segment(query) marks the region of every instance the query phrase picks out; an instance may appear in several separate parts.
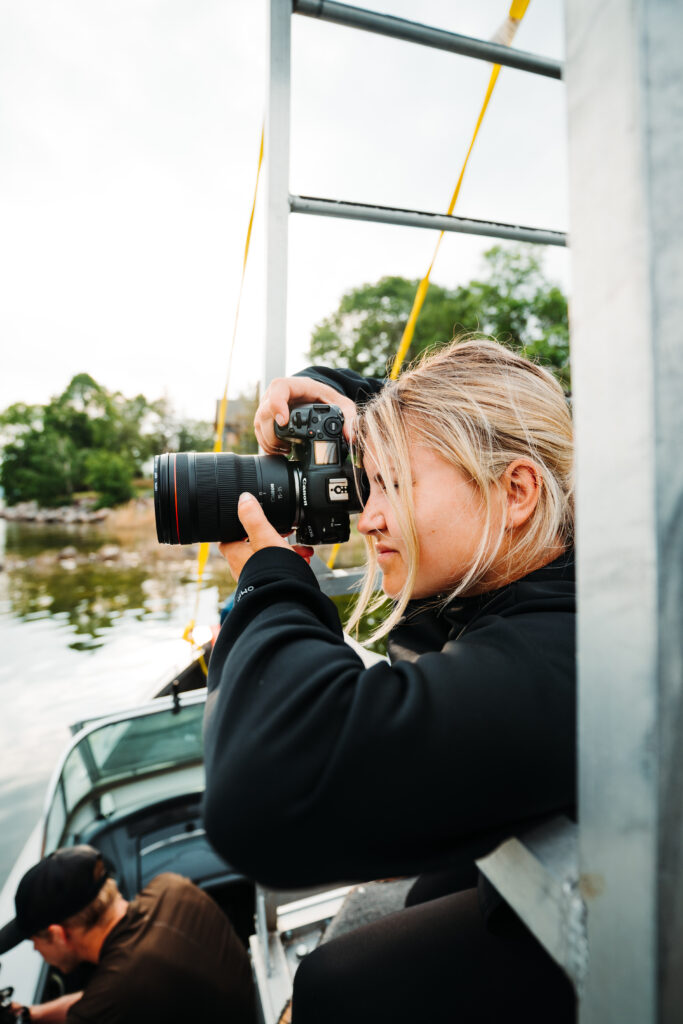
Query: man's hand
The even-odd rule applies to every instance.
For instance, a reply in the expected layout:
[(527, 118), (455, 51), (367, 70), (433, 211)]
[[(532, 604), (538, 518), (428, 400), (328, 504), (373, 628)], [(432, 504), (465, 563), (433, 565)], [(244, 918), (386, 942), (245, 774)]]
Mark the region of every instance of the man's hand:
[[(66, 995), (45, 1003), (35, 1005), (28, 1007), (30, 1014), (30, 1020), (33, 1022), (41, 1022), (41, 1024), (64, 1024), (69, 1010), (75, 1003), (81, 999), (83, 995), (83, 991)], [(12, 1004), (13, 1009), (16, 1004)]]
[[(290, 546), (268, 521), (258, 500), (248, 492), (240, 495), (238, 506), (238, 516), (247, 534), (245, 540), (228, 543), (218, 543), (219, 551), (228, 562), (231, 573), (236, 582), (247, 561), (256, 551), (269, 547), (279, 547), (290, 549)], [(314, 552), (311, 547), (293, 546), (291, 549), (309, 561)]]
[(347, 441), (351, 442), (357, 409), (354, 402), (331, 387), (306, 377), (275, 378), (266, 390), (256, 413), (254, 423), (256, 438), (266, 453), (280, 453), (289, 449), (287, 442), (277, 438), (274, 432), (273, 421), (277, 419), (278, 424), (283, 426), (288, 422), (290, 409), (304, 403), (319, 402), (339, 406), (344, 416), (343, 433)]

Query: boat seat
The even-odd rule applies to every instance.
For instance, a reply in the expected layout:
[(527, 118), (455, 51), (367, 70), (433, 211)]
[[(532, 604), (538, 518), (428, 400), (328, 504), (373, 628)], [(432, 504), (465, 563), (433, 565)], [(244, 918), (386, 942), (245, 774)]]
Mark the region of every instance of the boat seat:
[(190, 878), (203, 888), (231, 882), (244, 881), (244, 876), (237, 872), (213, 850), (204, 831), (201, 815), (201, 792), (168, 798), (152, 806), (134, 811), (113, 821), (97, 823), (88, 830), (88, 834), (79, 836), (77, 841), (89, 843), (99, 849), (112, 868), (124, 897), (130, 899), (155, 876), (166, 871), (173, 871)]

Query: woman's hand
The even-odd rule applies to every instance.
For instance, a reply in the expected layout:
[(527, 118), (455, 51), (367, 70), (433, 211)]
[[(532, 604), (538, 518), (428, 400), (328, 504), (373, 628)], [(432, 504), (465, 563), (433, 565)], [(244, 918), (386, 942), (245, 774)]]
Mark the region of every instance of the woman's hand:
[[(237, 581), (244, 566), (248, 560), (256, 551), (269, 547), (279, 547), (290, 549), (289, 544), (274, 528), (267, 519), (259, 502), (252, 494), (246, 492), (240, 495), (238, 506), (238, 516), (247, 534), (247, 538), (235, 542), (218, 544), (219, 551), (228, 562), (232, 576)], [(313, 548), (296, 545), (290, 548), (308, 562), (313, 554)]]
[(282, 427), (288, 422), (290, 409), (294, 406), (306, 403), (320, 402), (339, 406), (344, 416), (343, 434), (350, 444), (356, 415), (356, 406), (354, 402), (331, 387), (307, 377), (288, 377), (274, 379), (266, 390), (256, 413), (254, 423), (256, 438), (266, 453), (280, 453), (289, 449), (288, 443), (276, 437), (273, 425), (275, 418)]

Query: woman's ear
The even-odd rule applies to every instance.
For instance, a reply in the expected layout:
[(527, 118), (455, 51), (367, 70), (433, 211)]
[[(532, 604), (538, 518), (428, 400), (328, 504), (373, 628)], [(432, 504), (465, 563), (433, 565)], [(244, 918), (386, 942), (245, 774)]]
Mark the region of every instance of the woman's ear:
[(522, 526), (527, 522), (537, 506), (542, 485), (542, 477), (536, 465), (529, 460), (519, 459), (509, 464), (501, 478), (501, 482), (506, 498), (506, 527), (511, 530)]

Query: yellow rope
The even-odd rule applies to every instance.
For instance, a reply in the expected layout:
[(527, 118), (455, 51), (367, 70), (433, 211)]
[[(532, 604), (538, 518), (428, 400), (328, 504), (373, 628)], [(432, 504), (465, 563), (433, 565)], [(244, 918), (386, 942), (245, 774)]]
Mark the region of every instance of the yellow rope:
[[(416, 324), (430, 284), (430, 276), (445, 232), (441, 231), (438, 238), (430, 264), (426, 274), (419, 283), (409, 317), (403, 332), (400, 344), (393, 362), (390, 379), (396, 379), (412, 342)], [(461, 171), (447, 211), (448, 216), (452, 215), (464, 178), (468, 162), (492, 95), (502, 66), (496, 63), (493, 67), (484, 99)], [(513, 0), (506, 21), (497, 34), (504, 39), (506, 44), (510, 45), (515, 32), (527, 9), (530, 0)]]
[[(244, 282), (264, 147), (264, 132), (262, 128), (258, 165), (252, 207), (247, 233), (241, 278), (224, 392), (219, 409), (214, 452), (221, 452), (227, 407), (227, 396), (241, 300)], [(412, 342), (416, 323), (423, 305), (429, 286), (431, 274), (444, 234), (441, 230), (427, 272), (418, 285), (412, 309), (402, 335), (401, 341), (393, 363), (390, 378), (396, 379)], [(497, 81), (501, 66), (497, 64), (493, 66), (485, 96), (465, 159), (447, 211), (448, 217), (452, 214), (460, 192), (468, 162)], [(518, 26), (527, 10), (530, 0), (512, 0), (507, 20), (497, 34), (503, 36), (506, 44), (510, 45)], [(194, 616), (185, 629), (183, 638), (198, 648), (193, 636), (198, 610), (202, 578), (209, 552), (209, 544), (201, 543), (198, 556), (198, 582)], [(326, 565), (333, 569), (341, 545), (335, 544)], [(202, 656), (200, 660), (204, 672), (208, 672)]]
[[(418, 285), (412, 308), (393, 362), (390, 379), (397, 378), (412, 341), (417, 320), (421, 311), (429, 286), (431, 273), (445, 232), (441, 230), (427, 272)], [(501, 66), (497, 64), (493, 67), (484, 99), (464, 162), (447, 211), (448, 216), (452, 215), (464, 178), (469, 159), (497, 81)], [(525, 14), (530, 0), (513, 0), (510, 7), (508, 17), (496, 34), (496, 39), (510, 46), (518, 26)], [(326, 564), (333, 570), (340, 545), (336, 543)]]
[[(224, 430), (228, 403), (228, 392), (235, 346), (241, 301), (242, 297), (256, 205), (260, 175), (264, 151), (264, 125), (262, 128), (256, 177), (252, 203), (245, 244), (242, 270), (236, 308), (224, 390), (218, 413), (215, 439), (213, 448), (214, 454), (222, 451)], [(183, 633), (183, 639), (190, 643), (195, 650), (202, 650), (201, 645), (197, 644), (194, 638), (194, 631), (198, 614), (201, 586), (209, 551), (209, 544), (204, 542), (200, 544), (198, 555), (198, 574), (194, 613)], [(208, 669), (202, 654), (199, 659), (203, 672), (208, 676)]]

